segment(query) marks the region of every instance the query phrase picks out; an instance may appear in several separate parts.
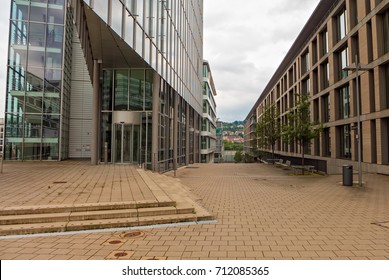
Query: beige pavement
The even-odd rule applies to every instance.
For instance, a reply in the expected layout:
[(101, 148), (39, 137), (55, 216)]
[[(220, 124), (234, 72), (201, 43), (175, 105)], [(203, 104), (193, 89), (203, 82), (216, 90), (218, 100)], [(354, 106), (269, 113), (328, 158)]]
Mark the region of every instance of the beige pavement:
[[(173, 182), (182, 183), (183, 194), (190, 190), (192, 199), (197, 197), (199, 202), (216, 217), (217, 223), (181, 225), (170, 227), (142, 228), (137, 232), (130, 230), (115, 232), (92, 232), (58, 235), (5, 238), (0, 238), (0, 259), (360, 259), (372, 259), (389, 260), (389, 176), (367, 174), (363, 176), (368, 185), (363, 189), (340, 186), (341, 176), (290, 176), (289, 172), (269, 165), (257, 164), (200, 164), (178, 170), (177, 180), (170, 174), (161, 177), (166, 179), (165, 189), (169, 189)], [(6, 172), (12, 169), (11, 165), (5, 165), (6, 175), (1, 175), (0, 184), (2, 193), (0, 206), (7, 205), (37, 204), (41, 200), (39, 191), (46, 192), (48, 188), (36, 187), (37, 192), (29, 192), (29, 186), (34, 188), (36, 179), (45, 182), (69, 182), (71, 178), (78, 177), (77, 181), (96, 181), (95, 186), (106, 177), (106, 166), (94, 167), (82, 162), (69, 162), (59, 163), (46, 163), (47, 171), (43, 175), (14, 173), (30, 185), (16, 185)], [(66, 197), (82, 197), (82, 201), (103, 201), (119, 197), (113, 189), (105, 195), (92, 195), (95, 191), (86, 187), (81, 190), (76, 187)], [(34, 164), (26, 163), (26, 169), (31, 168), (30, 173), (34, 173)], [(47, 199), (55, 197), (56, 189), (52, 195), (46, 195)], [(73, 175), (82, 171), (87, 172), (82, 175)], [(55, 183), (53, 189), (62, 183)], [(72, 168), (64, 168), (68, 164)], [(23, 193), (29, 199), (24, 199)], [(164, 182), (158, 182), (163, 186)]]

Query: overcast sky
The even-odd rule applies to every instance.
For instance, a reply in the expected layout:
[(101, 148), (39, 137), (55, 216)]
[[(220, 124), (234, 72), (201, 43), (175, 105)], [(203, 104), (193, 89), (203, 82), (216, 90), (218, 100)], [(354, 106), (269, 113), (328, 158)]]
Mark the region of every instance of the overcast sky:
[[(316, 0), (274, 0), (270, 1), (256, 0), (204, 0), (204, 59), (209, 60), (218, 95), (216, 99), (217, 105), (217, 115), (223, 121), (244, 120), (247, 115), (279, 65), (314, 9), (320, 1)], [(10, 0), (1, 0), (2, 6), (0, 13), (0, 113), (2, 117), (4, 111), (6, 74), (6, 70)]]

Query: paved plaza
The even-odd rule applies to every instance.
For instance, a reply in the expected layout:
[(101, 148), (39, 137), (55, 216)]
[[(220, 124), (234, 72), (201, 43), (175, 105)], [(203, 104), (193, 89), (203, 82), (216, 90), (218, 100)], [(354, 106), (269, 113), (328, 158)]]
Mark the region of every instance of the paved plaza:
[[(364, 174), (366, 185), (363, 189), (341, 186), (342, 175), (323, 176), (319, 175), (293, 176), (290, 171), (263, 164), (197, 164), (178, 170), (176, 178), (170, 173), (160, 177), (159, 187), (166, 188), (165, 196), (169, 197), (181, 195), (189, 197), (213, 214), (215, 220), (168, 226), (145, 227), (108, 231), (83, 232), (40, 235), (0, 237), (0, 259), (78, 259), (174, 259), (252, 259), (328, 259), (389, 260), (389, 176)], [(131, 192), (131, 200), (147, 200), (154, 199), (146, 180), (140, 180), (135, 173), (128, 177), (126, 166), (90, 166), (88, 162), (65, 161), (58, 163), (43, 163), (45, 172), (39, 172), (33, 163), (5, 163), (5, 174), (0, 174), (0, 207), (46, 204), (114, 202), (118, 200), (129, 200), (127, 195), (123, 196), (124, 187), (134, 181), (126, 182), (124, 178), (137, 177), (137, 193)], [(70, 182), (73, 177), (73, 182), (85, 182), (65, 193), (61, 192), (61, 183)], [(121, 187), (102, 188), (106, 193), (102, 192), (101, 184), (116, 180), (121, 173)], [(48, 188), (47, 181), (55, 183)], [(152, 178), (152, 172), (144, 171)]]

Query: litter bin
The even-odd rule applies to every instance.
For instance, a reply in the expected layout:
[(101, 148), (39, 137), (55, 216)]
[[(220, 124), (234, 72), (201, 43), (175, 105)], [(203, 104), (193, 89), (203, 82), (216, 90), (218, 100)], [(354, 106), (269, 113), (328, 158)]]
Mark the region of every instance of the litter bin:
[(351, 165), (344, 165), (343, 168), (343, 186), (353, 186), (353, 166)]

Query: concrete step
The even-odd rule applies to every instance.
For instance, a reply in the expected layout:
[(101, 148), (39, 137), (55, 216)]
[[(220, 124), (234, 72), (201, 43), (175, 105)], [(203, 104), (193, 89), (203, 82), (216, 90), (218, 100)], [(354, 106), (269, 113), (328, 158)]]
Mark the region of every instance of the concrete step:
[(176, 202), (172, 200), (160, 202), (156, 201), (141, 201), (117, 202), (95, 203), (90, 203), (70, 205), (51, 205), (29, 206), (24, 206), (6, 207), (0, 208), (0, 216), (11, 215), (38, 214), (61, 213), (71, 212), (94, 211), (110, 210), (127, 209), (136, 209), (154, 207), (168, 207), (175, 206)]
[(0, 225), (0, 236), (9, 235), (31, 234), (55, 232), (78, 231), (96, 229), (116, 228), (125, 227), (145, 226), (149, 225), (164, 224), (184, 222), (193, 222), (197, 221), (197, 216), (194, 214), (176, 214), (172, 215), (139, 217), (129, 218), (119, 218), (111, 219), (93, 220), (77, 221), (61, 222), (39, 223), (9, 225)]
[(141, 217), (154, 216), (162, 216), (180, 214), (193, 214), (195, 209), (186, 207), (182, 208), (170, 207), (150, 207), (152, 208), (129, 209), (107, 210), (102, 210), (75, 212), (54, 213), (42, 214), (34, 214), (12, 215), (0, 216), (0, 225), (30, 224), (41, 223), (67, 222), (72, 221), (99, 220), (108, 219)]

